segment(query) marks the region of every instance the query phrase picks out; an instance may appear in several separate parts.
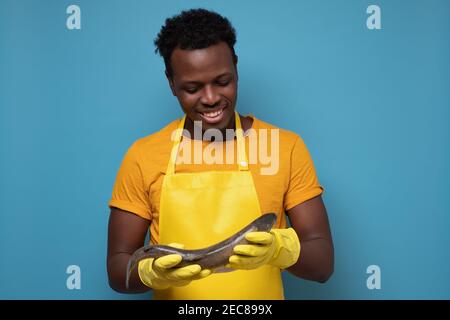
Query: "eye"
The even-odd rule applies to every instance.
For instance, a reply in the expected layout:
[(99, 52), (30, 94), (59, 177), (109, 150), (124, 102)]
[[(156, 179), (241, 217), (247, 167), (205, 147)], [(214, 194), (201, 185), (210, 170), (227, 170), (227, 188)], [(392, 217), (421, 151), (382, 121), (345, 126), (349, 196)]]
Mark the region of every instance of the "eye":
[(231, 82), (228, 80), (223, 80), (221, 81), (217, 81), (216, 83), (220, 86), (226, 86)]
[(193, 94), (197, 92), (198, 88), (186, 88), (185, 91), (190, 94)]

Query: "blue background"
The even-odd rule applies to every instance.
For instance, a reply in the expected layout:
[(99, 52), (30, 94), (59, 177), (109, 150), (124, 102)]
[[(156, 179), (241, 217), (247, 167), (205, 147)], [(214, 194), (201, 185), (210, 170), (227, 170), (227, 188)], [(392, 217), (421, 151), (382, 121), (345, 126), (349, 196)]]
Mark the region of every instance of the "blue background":
[[(107, 207), (116, 173), (126, 150), (136, 139), (154, 132), (183, 113), (177, 101), (171, 94), (165, 79), (162, 59), (154, 53), (153, 41), (165, 18), (185, 9), (199, 6), (216, 10), (229, 18), (237, 30), (240, 80), (238, 108), (242, 114), (252, 113), (261, 119), (301, 134), (313, 157), (320, 181), (325, 187), (324, 197), (334, 237), (336, 261), (334, 276), (325, 284), (312, 283), (284, 274), (287, 299), (450, 299), (449, 201), (450, 177), (449, 109), (450, 105), (450, 1), (440, 1), (160, 1), (0, 1), (0, 299), (148, 299), (150, 295), (121, 295), (109, 288), (106, 275)], [(371, 4), (380, 5), (382, 30), (368, 30), (366, 8)], [(81, 30), (68, 30), (66, 9), (71, 3), (81, 7)], [(81, 268), (81, 290), (68, 290), (66, 268), (73, 263)], [(381, 290), (368, 290), (366, 268), (373, 264), (381, 267)]]

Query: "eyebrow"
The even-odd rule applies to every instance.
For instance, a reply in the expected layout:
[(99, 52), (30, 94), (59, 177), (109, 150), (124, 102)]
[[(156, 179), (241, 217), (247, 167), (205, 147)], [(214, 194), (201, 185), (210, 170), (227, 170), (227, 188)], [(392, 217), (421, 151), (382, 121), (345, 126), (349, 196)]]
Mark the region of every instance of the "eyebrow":
[[(191, 84), (200, 84), (203, 82), (193, 80), (191, 81), (187, 80), (189, 81), (182, 81), (180, 82), (184, 85)], [(220, 78), (224, 76), (230, 76), (234, 75), (230, 72), (227, 72), (223, 73), (215, 77), (214, 79), (216, 79)]]

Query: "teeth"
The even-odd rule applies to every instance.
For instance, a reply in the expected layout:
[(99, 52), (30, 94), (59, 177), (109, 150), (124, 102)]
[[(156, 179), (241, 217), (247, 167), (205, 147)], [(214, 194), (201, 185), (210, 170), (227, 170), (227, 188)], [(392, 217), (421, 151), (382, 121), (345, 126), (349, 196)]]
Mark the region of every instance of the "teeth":
[(213, 112), (207, 113), (203, 113), (205, 116), (210, 117), (216, 117), (222, 113), (223, 109), (221, 109), (221, 110)]

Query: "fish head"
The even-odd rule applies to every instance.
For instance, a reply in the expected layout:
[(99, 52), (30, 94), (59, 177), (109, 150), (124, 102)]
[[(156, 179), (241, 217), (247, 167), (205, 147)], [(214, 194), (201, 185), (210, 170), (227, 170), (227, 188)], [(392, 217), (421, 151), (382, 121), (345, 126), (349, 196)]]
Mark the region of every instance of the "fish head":
[(268, 213), (263, 215), (254, 221), (253, 225), (255, 226), (258, 231), (270, 231), (276, 221), (277, 217), (276, 214), (272, 213)]

